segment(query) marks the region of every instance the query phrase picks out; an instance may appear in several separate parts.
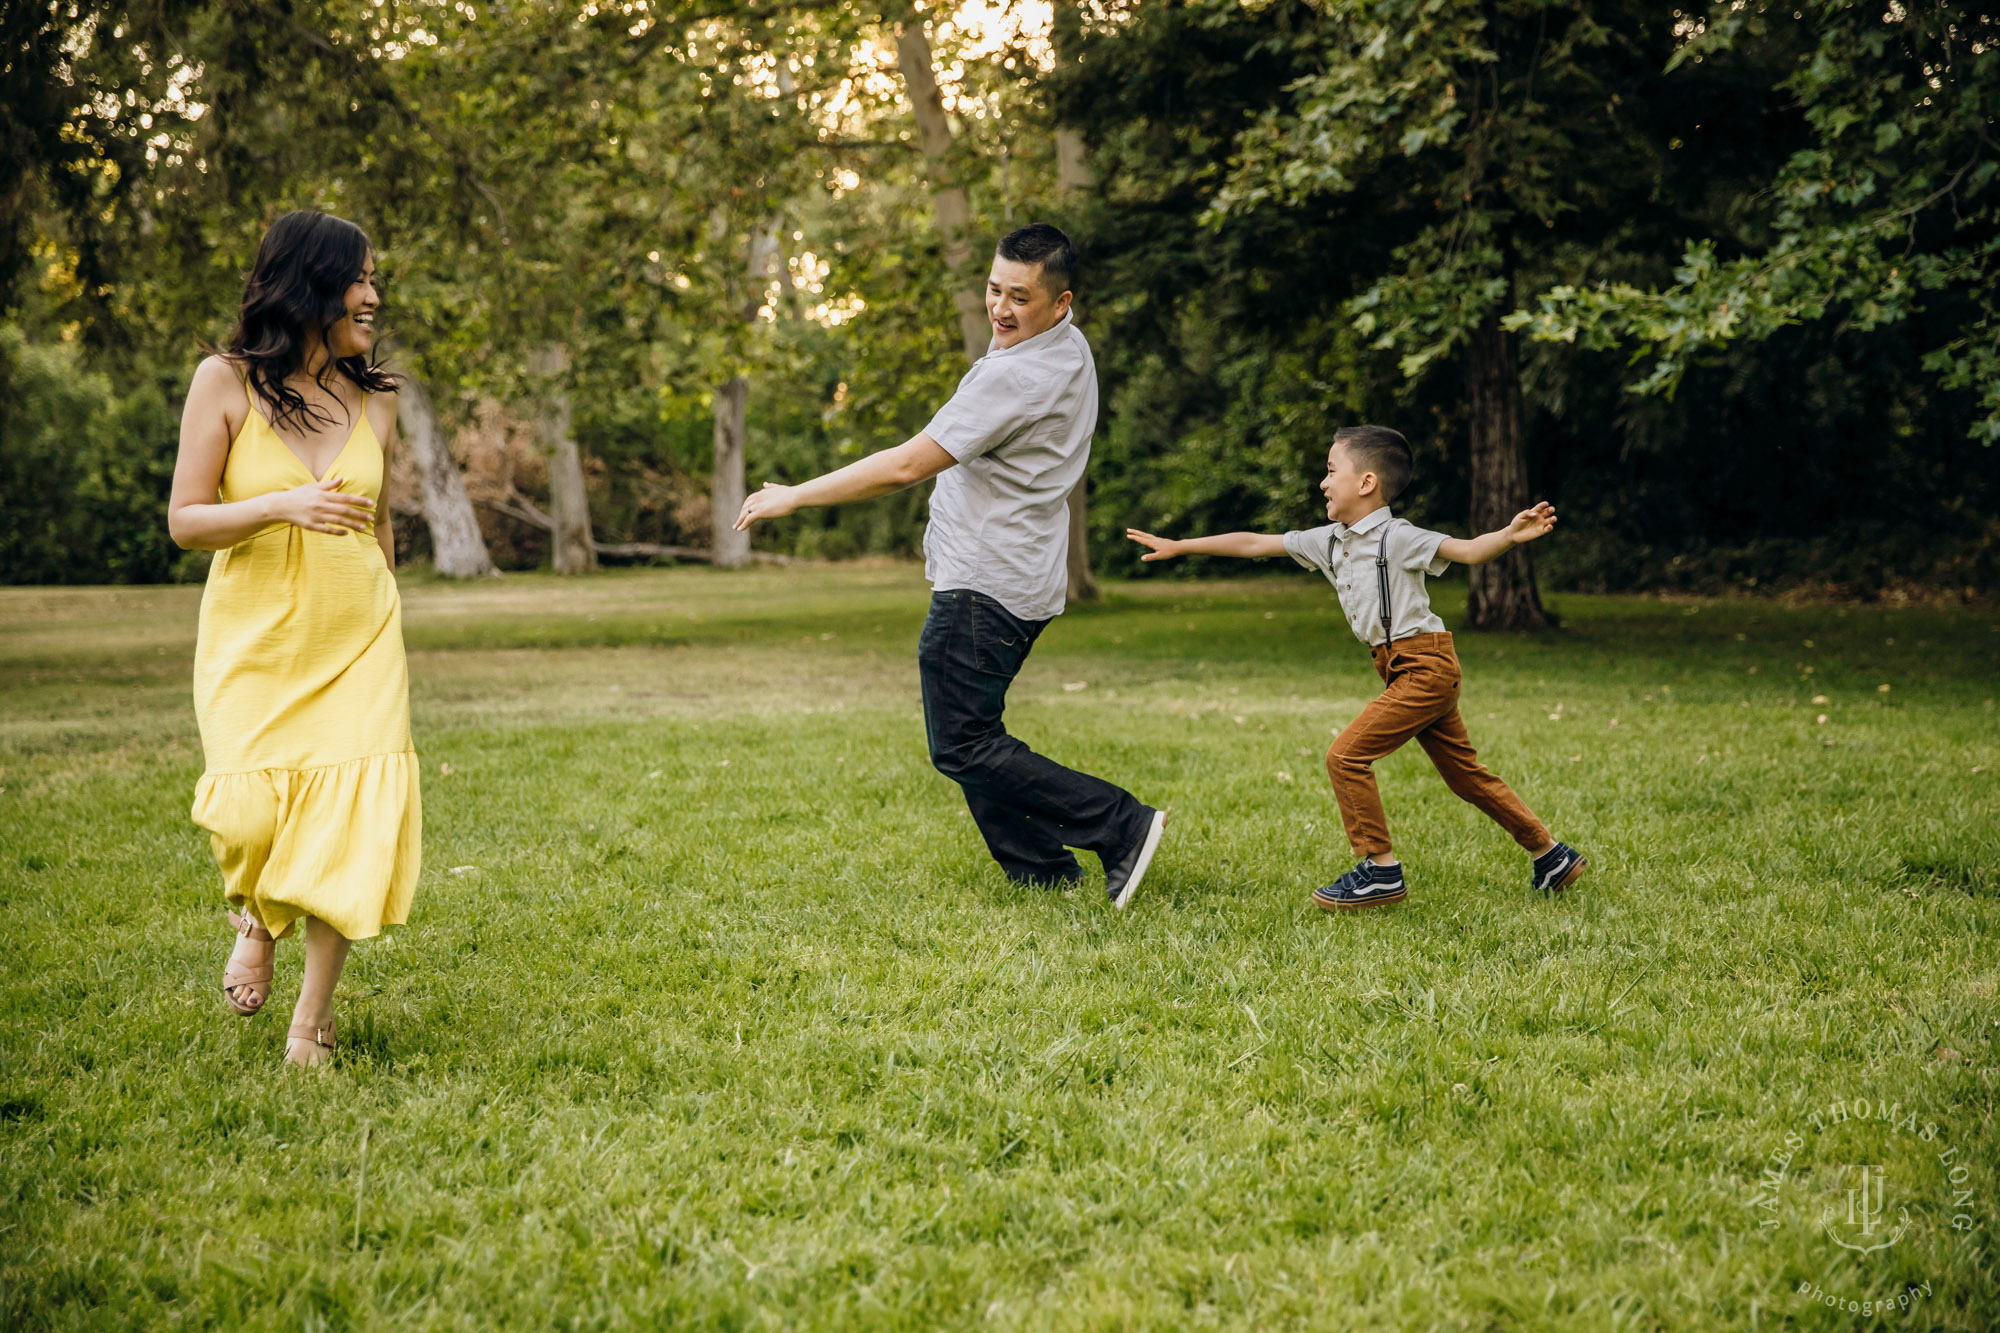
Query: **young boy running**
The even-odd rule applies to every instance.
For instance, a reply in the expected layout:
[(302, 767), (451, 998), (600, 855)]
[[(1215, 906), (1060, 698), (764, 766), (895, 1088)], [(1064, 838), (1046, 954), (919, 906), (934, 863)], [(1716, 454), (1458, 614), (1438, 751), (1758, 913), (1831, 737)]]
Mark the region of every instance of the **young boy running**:
[(1314, 902), (1324, 910), (1347, 910), (1401, 901), (1407, 893), (1371, 765), (1415, 737), (1453, 792), (1495, 820), (1533, 857), (1532, 886), (1547, 893), (1560, 892), (1580, 876), (1588, 863), (1575, 850), (1556, 840), (1510, 789), (1478, 761), (1457, 706), (1461, 676), (1451, 637), (1430, 607), (1424, 576), (1442, 574), (1448, 563), (1481, 564), (1549, 532), (1557, 518), (1546, 501), (1520, 513), (1506, 528), (1465, 541), (1392, 518), (1388, 502), (1405, 487), (1413, 471), (1410, 449), (1398, 431), (1364, 425), (1336, 431), (1321, 487), (1331, 525), (1276, 535), (1243, 532), (1178, 541), (1128, 529), (1127, 537), (1151, 549), (1141, 559), (1150, 562), (1184, 554), (1268, 557), (1290, 554), (1300, 565), (1321, 571), (1333, 585), (1355, 636), (1368, 644), (1385, 689), (1331, 744), (1327, 768), (1358, 865), (1314, 892)]

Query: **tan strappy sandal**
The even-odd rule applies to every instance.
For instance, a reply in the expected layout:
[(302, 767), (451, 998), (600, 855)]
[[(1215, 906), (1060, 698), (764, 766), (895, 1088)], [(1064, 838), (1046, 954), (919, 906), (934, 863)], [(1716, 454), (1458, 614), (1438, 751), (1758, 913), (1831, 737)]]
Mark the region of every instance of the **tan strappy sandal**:
[[(308, 1023), (295, 1023), (288, 1028), (285, 1062), (302, 1067), (320, 1067), (331, 1063), (332, 1053), (335, 1049), (337, 1020), (330, 1020), (326, 1027), (320, 1028)], [(309, 1060), (293, 1060), (290, 1051), (290, 1043), (294, 1040), (304, 1040), (312, 1042), (316, 1048), (327, 1053), (324, 1057), (319, 1057)]]
[[(226, 1003), (239, 1016), (252, 1016), (259, 1012), (269, 997), (274, 973), (272, 958), (274, 950), (268, 949), (261, 964), (241, 963), (234, 956), (226, 963), (223, 984)], [(269, 946), (273, 945), (273, 936), (246, 911), (241, 914), (228, 912), (228, 921), (239, 936)], [(241, 999), (234, 992), (244, 987), (261, 987), (262, 991), (253, 1004)]]

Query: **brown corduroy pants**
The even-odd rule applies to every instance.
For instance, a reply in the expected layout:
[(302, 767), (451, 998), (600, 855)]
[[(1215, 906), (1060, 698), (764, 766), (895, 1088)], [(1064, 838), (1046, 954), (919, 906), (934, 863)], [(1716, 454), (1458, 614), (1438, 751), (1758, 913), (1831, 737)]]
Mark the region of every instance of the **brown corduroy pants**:
[(1415, 737), (1453, 793), (1491, 817), (1524, 848), (1534, 852), (1550, 842), (1546, 828), (1504, 782), (1479, 763), (1458, 708), (1461, 674), (1450, 633), (1418, 634), (1372, 649), (1374, 664), (1386, 687), (1336, 738), (1327, 754), (1327, 768), (1350, 842), (1357, 857), (1391, 853), (1386, 816), (1371, 765)]

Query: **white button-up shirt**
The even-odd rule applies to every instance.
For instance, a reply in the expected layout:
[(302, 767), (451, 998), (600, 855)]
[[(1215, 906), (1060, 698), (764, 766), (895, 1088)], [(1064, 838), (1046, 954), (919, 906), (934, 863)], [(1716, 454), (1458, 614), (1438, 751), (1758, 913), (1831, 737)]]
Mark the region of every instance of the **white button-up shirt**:
[(1392, 606), (1393, 637), (1398, 640), (1416, 634), (1445, 632), (1445, 624), (1431, 609), (1424, 577), (1442, 574), (1450, 562), (1436, 553), (1446, 534), (1416, 527), (1405, 520), (1394, 520), (1386, 504), (1349, 527), (1338, 523), (1284, 534), (1284, 548), (1300, 565), (1321, 571), (1335, 588), (1344, 613), (1356, 637), (1372, 646), (1384, 643), (1376, 556), (1384, 539), (1388, 542), (1387, 578)]
[(936, 477), (925, 538), (926, 575), (935, 590), (963, 588), (985, 593), (1022, 620), (1043, 622), (1065, 608), (1068, 535), (1067, 497), (1084, 475), (1098, 413), (1098, 391), (1093, 358), (1086, 340), (1067, 313), (1055, 327), (1007, 348), (994, 347), (965, 374), (953, 396), (924, 430), (959, 463)]

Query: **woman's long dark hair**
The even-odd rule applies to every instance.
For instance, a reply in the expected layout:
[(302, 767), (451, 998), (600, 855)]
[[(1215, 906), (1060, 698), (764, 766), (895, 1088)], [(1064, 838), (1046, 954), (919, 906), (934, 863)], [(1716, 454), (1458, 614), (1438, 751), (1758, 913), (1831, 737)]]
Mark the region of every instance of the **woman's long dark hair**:
[[(346, 314), (345, 293), (361, 277), (372, 246), (360, 226), (318, 211), (295, 211), (282, 215), (265, 233), (244, 293), (237, 327), (220, 353), (245, 368), (255, 399), (275, 406), (275, 422), (303, 431), (332, 423), (331, 415), (284, 382), (305, 363), (306, 329), (317, 329), (322, 341)], [(315, 378), (324, 389), (335, 369), (366, 392), (393, 391), (396, 380), (367, 355), (323, 363)]]

